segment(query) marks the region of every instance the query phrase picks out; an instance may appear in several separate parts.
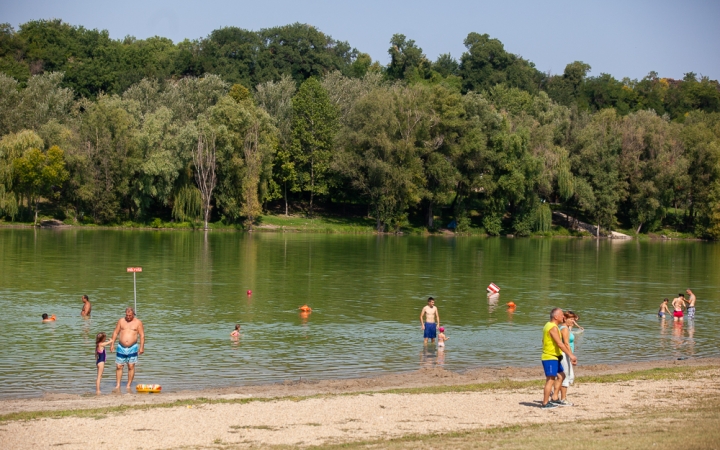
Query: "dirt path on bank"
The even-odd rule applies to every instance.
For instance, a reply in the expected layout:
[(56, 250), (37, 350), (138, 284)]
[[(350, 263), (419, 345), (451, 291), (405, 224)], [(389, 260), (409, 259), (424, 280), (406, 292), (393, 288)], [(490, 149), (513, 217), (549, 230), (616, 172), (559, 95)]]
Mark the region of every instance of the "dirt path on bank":
[[(421, 393), (364, 393), (353, 395), (325, 395), (302, 400), (282, 399), (244, 403), (204, 404), (166, 408), (142, 408), (143, 404), (187, 398), (233, 399), (254, 396), (301, 396), (322, 393), (342, 394), (395, 387), (434, 386), (495, 381), (507, 368), (493, 373), (486, 369), (464, 374), (432, 371), (370, 379), (253, 387), (242, 392), (210, 391), (155, 396), (109, 395), (98, 398), (67, 398), (3, 401), (0, 414), (41, 409), (79, 409), (132, 404), (140, 407), (126, 411), (85, 417), (48, 418), (25, 421), (7, 421), (0, 424), (0, 438), (3, 448), (119, 448), (238, 447), (280, 445), (303, 446), (389, 438), (415, 434), (440, 433), (491, 427), (623, 416), (648, 408), (689, 405), (699, 397), (720, 396), (720, 360), (703, 359), (578, 368), (578, 375), (620, 373), (657, 367), (694, 366), (712, 367), (695, 373), (690, 378), (679, 376), (664, 380), (635, 380), (606, 383), (579, 382), (571, 390), (569, 396), (576, 406), (544, 411), (539, 409), (540, 391), (536, 388), (504, 389), (473, 392)], [(531, 375), (538, 380), (538, 368), (511, 369), (503, 375)]]

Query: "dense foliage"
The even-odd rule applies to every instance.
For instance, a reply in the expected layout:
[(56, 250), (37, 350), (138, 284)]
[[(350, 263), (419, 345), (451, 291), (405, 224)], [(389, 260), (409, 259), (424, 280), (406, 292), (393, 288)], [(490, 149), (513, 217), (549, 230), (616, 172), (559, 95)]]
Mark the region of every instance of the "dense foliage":
[(288, 211), (348, 205), (374, 219), (379, 230), (398, 230), (412, 222), (433, 229), (453, 221), (461, 232), (475, 225), (490, 234), (511, 233), (519, 235), (549, 231), (553, 205), (607, 228), (622, 227), (648, 233), (666, 227), (707, 237), (720, 238), (720, 84), (689, 72), (682, 81), (663, 78), (652, 72), (642, 80), (618, 80), (607, 74), (589, 78), (589, 64), (570, 62), (562, 75), (541, 74), (532, 63), (506, 51), (499, 40), (471, 32), (465, 40), (466, 51), (458, 61), (447, 53), (430, 62), (413, 40), (399, 34), (391, 37), (387, 67), (308, 25), (296, 24), (253, 32), (232, 27), (215, 30), (207, 38), (175, 44), (164, 38), (112, 40), (106, 31), (89, 30), (56, 20), (27, 22), (16, 32), (7, 24), (0, 26), (0, 213), (7, 218), (37, 218), (38, 213), (86, 223), (117, 223), (173, 217), (182, 221), (200, 221), (206, 205), (198, 180), (197, 149), (210, 149), (216, 181), (210, 198), (211, 218), (250, 225), (265, 211), (276, 206)]

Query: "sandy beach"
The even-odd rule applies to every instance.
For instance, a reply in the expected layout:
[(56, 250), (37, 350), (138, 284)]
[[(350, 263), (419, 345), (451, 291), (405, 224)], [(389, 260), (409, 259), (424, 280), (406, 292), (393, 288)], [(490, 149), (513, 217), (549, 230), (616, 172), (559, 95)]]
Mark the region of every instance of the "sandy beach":
[[(650, 409), (688, 406), (700, 396), (720, 399), (720, 359), (689, 359), (578, 367), (579, 381), (571, 388), (569, 397), (576, 405), (545, 411), (539, 409), (541, 393), (537, 387), (527, 385), (529, 380), (543, 379), (540, 367), (518, 368), (478, 369), (459, 374), (437, 369), (365, 379), (291, 382), (279, 384), (153, 395), (132, 394), (89, 396), (55, 394), (33, 399), (4, 400), (0, 402), (0, 440), (5, 448), (141, 448), (152, 449), (190, 447), (261, 447), (273, 445), (312, 446), (501, 427), (565, 421), (590, 420), (625, 416)], [(657, 379), (640, 376), (635, 379), (597, 382), (587, 378), (671, 368), (687, 369), (691, 373)], [(32, 412), (45, 411), (37, 418), (32, 418)], [(497, 386), (478, 387), (500, 381)]]

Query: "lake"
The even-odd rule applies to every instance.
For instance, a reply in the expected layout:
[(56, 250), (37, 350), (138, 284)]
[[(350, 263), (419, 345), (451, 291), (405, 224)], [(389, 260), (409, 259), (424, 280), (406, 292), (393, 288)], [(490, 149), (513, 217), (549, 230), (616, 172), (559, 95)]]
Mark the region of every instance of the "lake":
[[(554, 305), (577, 312), (585, 332), (577, 335), (576, 348), (580, 365), (719, 355), (720, 323), (720, 244), (688, 241), (616, 241), (584, 239), (445, 237), (212, 232), (63, 229), (0, 229), (0, 328), (3, 334), (0, 355), (0, 398), (39, 396), (46, 392), (81, 393), (95, 392), (94, 337), (99, 331), (111, 334), (126, 306), (133, 304), (133, 277), (125, 268), (140, 265), (144, 272), (137, 274), (137, 314), (146, 326), (146, 349), (137, 366), (136, 383), (161, 383), (165, 391), (277, 382), (287, 380), (365, 377), (437, 366), (456, 371), (477, 367), (536, 366), (541, 379), (540, 355), (541, 329)], [(697, 319), (679, 326), (656, 316), (662, 297), (673, 297), (691, 287), (698, 297)], [(428, 296), (434, 296), (449, 340), (445, 351), (438, 354), (434, 345), (423, 347), (419, 316)], [(102, 388), (107, 393), (114, 387), (114, 354), (109, 353)], [(87, 294), (93, 304), (92, 319), (80, 318), (81, 294)], [(498, 304), (488, 303), (485, 289), (491, 281), (501, 287)], [(57, 322), (41, 324), (41, 313), (57, 314)], [(233, 341), (229, 336), (236, 323), (241, 323), (241, 338)], [(308, 315), (300, 314), (297, 308), (306, 303), (314, 310)], [(513, 313), (503, 305), (511, 301), (518, 305)]]

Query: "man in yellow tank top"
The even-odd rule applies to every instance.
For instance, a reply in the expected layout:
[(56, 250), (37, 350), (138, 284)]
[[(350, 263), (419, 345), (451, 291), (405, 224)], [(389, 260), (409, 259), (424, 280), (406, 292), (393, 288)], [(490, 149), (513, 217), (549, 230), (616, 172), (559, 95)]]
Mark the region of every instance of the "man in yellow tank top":
[[(543, 327), (542, 354), (541, 358), (546, 377), (546, 381), (544, 389), (542, 408), (548, 409), (558, 406), (558, 397), (560, 384), (565, 377), (560, 361), (563, 351), (569, 357), (572, 364), (576, 364), (577, 360), (568, 345), (563, 342), (558, 328), (558, 324), (562, 323), (564, 316), (561, 308), (554, 308), (550, 314), (550, 321)], [(553, 386), (558, 380), (557, 387), (554, 393), (555, 398), (550, 401), (550, 397)]]

